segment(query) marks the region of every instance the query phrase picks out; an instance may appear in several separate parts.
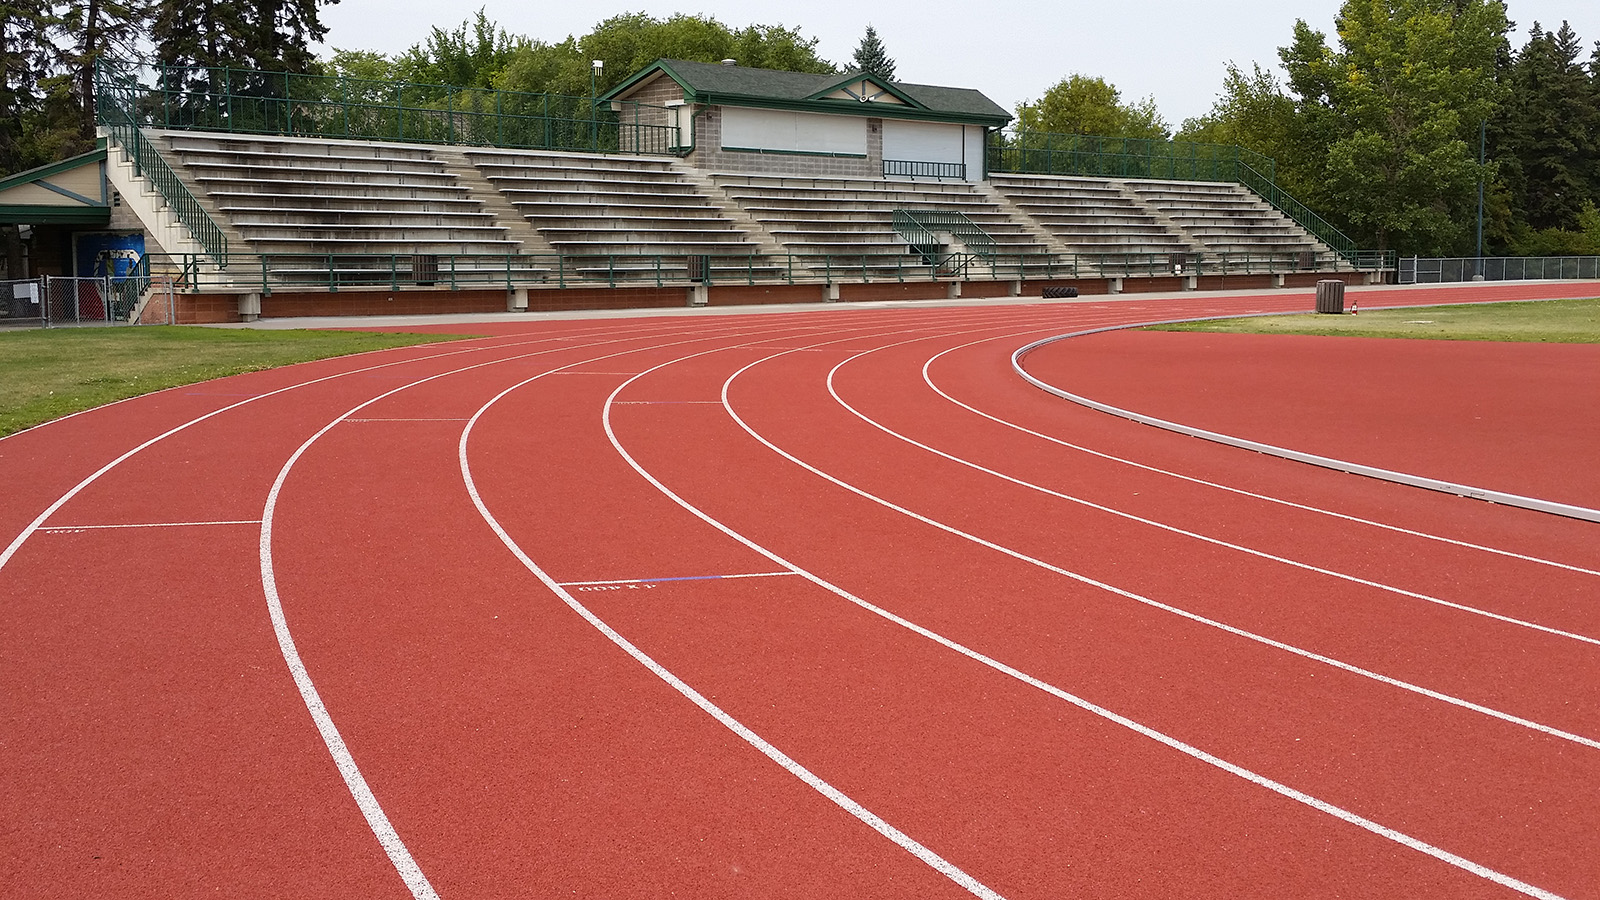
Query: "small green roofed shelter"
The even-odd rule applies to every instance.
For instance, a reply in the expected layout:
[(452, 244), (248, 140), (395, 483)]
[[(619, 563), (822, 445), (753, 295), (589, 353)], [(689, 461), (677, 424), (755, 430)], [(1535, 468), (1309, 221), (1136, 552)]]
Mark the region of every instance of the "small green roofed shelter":
[(869, 74), (823, 75), (665, 59), (657, 61), (599, 98), (621, 114), (623, 120), (674, 130), (673, 146), (695, 166), (710, 171), (878, 178), (929, 178), (982, 181), (987, 131), (1004, 127), (1012, 116), (978, 90), (894, 82)]

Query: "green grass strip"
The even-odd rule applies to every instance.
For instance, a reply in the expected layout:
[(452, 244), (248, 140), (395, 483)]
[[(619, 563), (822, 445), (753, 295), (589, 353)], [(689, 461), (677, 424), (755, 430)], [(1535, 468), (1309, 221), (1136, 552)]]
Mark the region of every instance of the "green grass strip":
[(0, 331), (0, 437), (79, 411), (163, 389), (268, 368), (374, 350), (459, 339), (459, 335), (292, 330), (219, 329), (184, 326), (61, 329)]
[[(1531, 301), (1375, 310), (1362, 310), (1356, 315), (1320, 315), (1316, 313), (1220, 320), (1153, 326), (1151, 330), (1227, 333), (1275, 334), (1522, 342), (1600, 343), (1600, 299), (1564, 299), (1547, 301)], [(1347, 303), (1359, 294), (1346, 296)]]

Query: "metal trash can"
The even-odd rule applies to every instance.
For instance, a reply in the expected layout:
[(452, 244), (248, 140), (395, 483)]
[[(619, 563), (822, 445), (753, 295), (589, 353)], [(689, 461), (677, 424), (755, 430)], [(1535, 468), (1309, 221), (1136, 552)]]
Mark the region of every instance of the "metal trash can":
[(1344, 310), (1344, 303), (1345, 283), (1340, 280), (1319, 280), (1316, 285), (1316, 312), (1320, 314), (1342, 314)]

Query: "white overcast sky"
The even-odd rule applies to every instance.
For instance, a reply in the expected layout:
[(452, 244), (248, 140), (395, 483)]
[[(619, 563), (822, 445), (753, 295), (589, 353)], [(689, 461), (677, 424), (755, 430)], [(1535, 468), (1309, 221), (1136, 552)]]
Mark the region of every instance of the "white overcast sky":
[[(811, 0), (803, 3), (792, 0), (690, 0), (683, 2), (592, 0), (564, 3), (487, 0), (450, 4), (427, 0), (342, 0), (323, 9), (327, 47), (395, 53), (425, 39), (431, 27), (455, 28), (481, 5), (491, 19), (512, 33), (551, 42), (588, 32), (597, 23), (617, 13), (641, 11), (663, 18), (679, 12), (713, 16), (730, 26), (781, 24), (818, 39), (819, 55), (836, 63), (848, 61), (868, 24), (874, 25), (897, 66), (898, 80), (979, 89), (1008, 109), (1040, 96), (1047, 88), (1073, 72), (1102, 77), (1120, 89), (1126, 101), (1152, 96), (1171, 126), (1208, 111), (1220, 88), (1227, 62), (1277, 64), (1277, 48), (1288, 43), (1297, 17), (1330, 35), (1340, 0), (1224, 0), (1198, 3), (1169, 0), (1020, 2), (927, 0)], [(1530, 25), (1537, 20), (1551, 31), (1568, 19), (1589, 52), (1600, 37), (1600, 2), (1587, 0), (1509, 0), (1510, 16), (1519, 26), (1513, 45), (1520, 46)]]

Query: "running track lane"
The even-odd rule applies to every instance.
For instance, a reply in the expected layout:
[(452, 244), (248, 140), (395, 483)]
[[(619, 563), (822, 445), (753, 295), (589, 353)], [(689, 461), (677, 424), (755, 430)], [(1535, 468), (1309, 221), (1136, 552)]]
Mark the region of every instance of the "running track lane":
[[(899, 582), (899, 592), (916, 598), (927, 605), (938, 606), (938, 601), (924, 599), (938, 596), (938, 580), (949, 575), (952, 564), (948, 561), (960, 551), (952, 547), (930, 546), (936, 542), (923, 538), (897, 536), (892, 527), (877, 523), (869, 525), (852, 520), (848, 534), (870, 535), (875, 546), (892, 546), (905, 562), (892, 567), (879, 578), (878, 590), (893, 592)], [(707, 506), (724, 510), (729, 518), (747, 520), (760, 514), (750, 509), (756, 491), (755, 485), (762, 485), (767, 495), (773, 494), (780, 476), (771, 471), (762, 470), (759, 459), (738, 457), (741, 465), (734, 467), (734, 472), (750, 473), (746, 496), (740, 496), (738, 508), (729, 507), (733, 502), (726, 488), (721, 487), (726, 477), (717, 477), (717, 488), (705, 487), (703, 476), (700, 485), (708, 493)], [(890, 448), (871, 448), (866, 453), (856, 452), (868, 447), (859, 435), (840, 435), (837, 430), (831, 430), (814, 421), (808, 421), (796, 428), (797, 433), (830, 435), (830, 440), (819, 442), (835, 448), (847, 447), (852, 449), (840, 455), (853, 456), (863, 461), (863, 465), (886, 471), (904, 472), (908, 469), (903, 460), (892, 457)], [(793, 539), (792, 531), (783, 531), (782, 519), (793, 515), (799, 491), (798, 487), (775, 491), (782, 499), (763, 512), (774, 520), (766, 525), (783, 536)], [(831, 546), (827, 537), (820, 537), (808, 546), (819, 561), (818, 568), (824, 568), (845, 554), (839, 546)], [(755, 405), (766, 411), (781, 409), (785, 412), (774, 418), (791, 419), (799, 404), (791, 394), (778, 403), (770, 397)], [(933, 493), (942, 494), (951, 490), (952, 478), (948, 473), (939, 473), (926, 480), (939, 486)], [(836, 505), (841, 515), (848, 510), (848, 502), (835, 499), (818, 501), (819, 506)], [(941, 577), (905, 584), (905, 580), (914, 578), (916, 573), (937, 571)], [(674, 446), (677, 442), (656, 436), (648, 444), (655, 447)], [(783, 385), (792, 385), (799, 381), (791, 372), (774, 379)], [(1018, 627), (1017, 619), (1024, 614), (1013, 611), (1012, 616), (1002, 616), (1007, 627)], [(734, 458), (735, 448), (718, 446), (718, 458)], [(816, 516), (801, 514), (795, 518), (811, 523), (821, 517), (820, 511)], [(998, 568), (991, 563), (976, 568), (975, 572), (993, 572)], [(1002, 580), (996, 587), (1003, 595), (1012, 589)], [(819, 534), (835, 538), (831, 543), (837, 543), (836, 534), (828, 535), (827, 529), (818, 529)], [(1248, 668), (1270, 668), (1270, 662), (1265, 665), (1258, 662)], [(1114, 646), (1119, 644), (1113, 639), (1096, 642)], [(683, 472), (681, 476), (687, 484), (693, 473)], [(925, 549), (926, 559), (910, 548)], [(946, 606), (957, 606), (953, 598), (947, 598)], [(968, 590), (967, 583), (958, 578), (962, 590)], [(1511, 740), (1527, 740), (1523, 735), (1514, 735)], [(979, 502), (975, 496), (964, 498), (970, 502)], [(1038, 628), (1041, 624), (1028, 621), (1027, 625)], [(704, 441), (704, 428), (696, 429)], [(861, 568), (872, 569), (870, 564), (862, 564)], [(862, 573), (859, 577), (868, 578), (870, 573)], [(678, 469), (672, 469), (674, 475), (680, 475)], [(973, 604), (967, 603), (962, 609), (970, 608)], [(1024, 632), (1030, 631), (1030, 627), (1021, 627)], [(1139, 630), (1154, 630), (1153, 626)], [(864, 592), (869, 596), (874, 596), (873, 592)], [(1076, 677), (1089, 677), (1086, 673)], [(1007, 503), (997, 504), (1004, 508)]]
[[(6, 566), (6, 670), (7, 797), (25, 798), (26, 817), (7, 817), (7, 856), (23, 867), (17, 883), (35, 884), (38, 896), (128, 893), (158, 872), (163, 890), (270, 896), (297, 877), (331, 894), (395, 882), (394, 874), (345, 797), (341, 805), (325, 750), (317, 743), (297, 697), (283, 692), (283, 662), (262, 623), (253, 525), (211, 524), (145, 528), (78, 528), (70, 526), (255, 521), (271, 477), (296, 442), (334, 411), (424, 373), (483, 356), (459, 351), (380, 369), (369, 356), (345, 361), (350, 375), (328, 379), (327, 365), (299, 367), (306, 387), (250, 403), (247, 423), (217, 415), (152, 446), (72, 498), (49, 523), (60, 529), (35, 533)], [(290, 369), (267, 378), (228, 379), (226, 385), (262, 380), (268, 390), (296, 382)]]
[[(640, 402), (640, 404), (635, 405), (635, 407), (625, 407), (636, 412), (659, 412), (655, 407), (663, 407), (668, 404), (654, 404), (654, 402)], [(674, 546), (674, 544), (683, 543), (677, 540), (678, 537), (677, 532), (669, 532), (669, 540), (660, 541), (656, 546)], [(373, 426), (381, 426), (385, 423), (378, 423), (378, 421), (370, 421), (370, 423), (362, 423), (365, 428), (373, 428)], [(365, 450), (371, 450), (370, 444), (366, 444), (366, 442), (357, 442), (357, 447), (361, 447)], [(710, 583), (710, 586), (714, 586), (714, 588), (720, 588), (720, 586), (726, 586), (726, 583)], [(446, 416), (418, 416), (418, 418), (446, 418)], [(355, 423), (353, 423), (348, 426), (339, 426), (339, 428), (355, 428)], [(693, 583), (674, 583), (674, 585), (682, 586), (689, 585), (693, 585)], [(412, 509), (417, 514), (421, 514), (421, 508)], [(299, 716), (304, 716), (304, 709), (299, 710)], [(346, 809), (349, 810), (349, 801), (343, 801), (346, 805)], [(398, 528), (389, 528), (389, 532), (393, 532)], [(280, 677), (282, 677), (282, 672), (279, 668), (277, 673), (280, 673)], [(358, 594), (349, 594), (350, 597), (358, 596)], [(691, 404), (682, 404), (689, 408)], [(278, 661), (277, 665), (282, 665), (282, 661)], [(382, 418), (382, 416), (374, 416), (374, 418)], [(408, 773), (408, 775), (414, 775), (414, 773)], [(386, 423), (389, 424), (399, 424), (397, 423)], [(688, 410), (683, 410), (683, 412), (688, 412)], [(390, 879), (392, 879), (392, 874), (390, 874)], [(330, 436), (334, 433), (331, 431)], [(334, 429), (334, 431), (338, 431), (338, 429)], [(591, 553), (589, 557), (593, 557)], [(752, 585), (754, 585), (754, 581), (752, 581)], [(570, 613), (566, 613), (566, 615), (570, 615)], [(367, 839), (371, 839), (369, 835)], [(695, 405), (702, 405), (700, 404), (692, 404)]]

